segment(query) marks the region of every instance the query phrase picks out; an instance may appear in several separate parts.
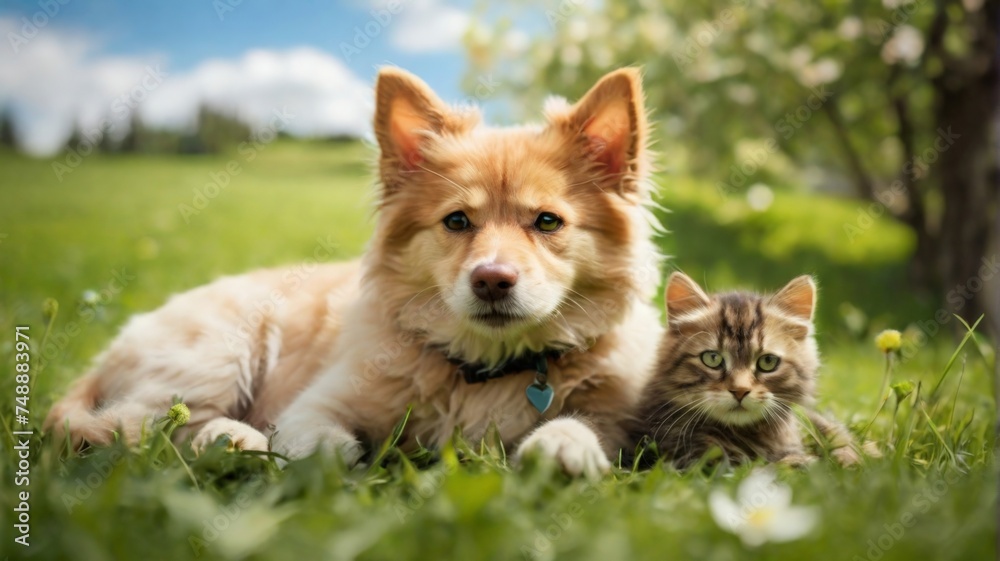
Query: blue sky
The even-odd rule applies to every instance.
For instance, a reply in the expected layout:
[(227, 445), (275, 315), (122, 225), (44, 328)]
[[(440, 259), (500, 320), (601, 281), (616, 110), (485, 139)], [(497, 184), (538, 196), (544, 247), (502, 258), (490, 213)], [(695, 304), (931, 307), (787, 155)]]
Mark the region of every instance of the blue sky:
[[(46, 152), (76, 119), (87, 125), (120, 107), (113, 100), (143, 84), (156, 83), (142, 95), (142, 103), (126, 104), (157, 123), (187, 119), (192, 109), (182, 105), (202, 96), (211, 100), (227, 96), (244, 104), (252, 120), (283, 97), (297, 100), (303, 109), (328, 92), (343, 106), (328, 105), (316, 111), (328, 125), (300, 123), (291, 132), (329, 132), (339, 127), (352, 132), (361, 122), (347, 117), (364, 109), (348, 109), (348, 100), (364, 97), (363, 87), (372, 85), (378, 64), (390, 63), (408, 69), (425, 79), (444, 99), (453, 101), (465, 97), (458, 85), (467, 68), (459, 39), (470, 21), (471, 0), (405, 0), (385, 25), (376, 21), (373, 10), (388, 14), (389, 0), (347, 0), (342, 2), (253, 0), (162, 0), (135, 2), (120, 0), (68, 0), (53, 16), (43, 15), (39, 1), (7, 0), (0, 9), (0, 32), (5, 44), (0, 47), (0, 104), (15, 107), (19, 128), (28, 129), (32, 152)], [(33, 36), (22, 18), (44, 22)], [(345, 57), (343, 44), (361, 48)], [(166, 73), (161, 85), (147, 75)], [(272, 80), (271, 86), (260, 86), (260, 80)]]
[[(230, 9), (218, 9), (212, 5), (229, 5), (226, 1), (184, 0), (124, 1), (119, 0), (70, 0), (46, 28), (63, 28), (87, 31), (99, 38), (101, 53), (122, 55), (165, 54), (175, 70), (189, 69), (208, 58), (235, 58), (253, 48), (284, 49), (306, 45), (315, 47), (339, 56), (341, 42), (352, 44), (356, 26), (361, 28), (374, 19), (370, 12), (377, 3), (354, 0), (336, 2), (308, 1), (244, 0)], [(460, 48), (413, 52), (394, 44), (391, 37), (393, 25), (391, 20), (361, 53), (353, 57), (348, 66), (363, 78), (372, 79), (375, 73), (372, 67), (387, 60), (418, 74), (444, 96), (460, 97), (459, 79), (465, 65)], [(17, 0), (0, 7), (0, 15), (29, 16), (39, 11), (38, 1)], [(440, 6), (465, 11), (460, 2), (445, 3), (433, 2), (435, 10)], [(407, 10), (405, 4), (396, 17)]]

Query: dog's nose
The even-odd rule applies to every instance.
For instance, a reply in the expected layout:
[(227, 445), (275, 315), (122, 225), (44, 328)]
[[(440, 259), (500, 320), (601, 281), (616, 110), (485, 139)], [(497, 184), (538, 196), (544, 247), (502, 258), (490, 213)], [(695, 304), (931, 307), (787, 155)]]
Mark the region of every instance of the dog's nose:
[(744, 398), (750, 393), (748, 389), (738, 389), (734, 390), (729, 390), (730, 392), (740, 404)]
[(473, 291), (479, 299), (489, 302), (497, 301), (505, 298), (517, 282), (518, 274), (512, 265), (492, 263), (477, 266), (471, 273), (471, 282)]

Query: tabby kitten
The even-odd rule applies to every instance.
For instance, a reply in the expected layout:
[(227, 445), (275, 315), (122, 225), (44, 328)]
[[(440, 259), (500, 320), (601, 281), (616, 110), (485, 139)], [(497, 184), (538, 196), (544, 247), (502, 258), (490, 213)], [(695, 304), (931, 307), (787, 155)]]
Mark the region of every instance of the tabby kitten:
[(634, 444), (646, 435), (656, 443), (659, 453), (682, 469), (696, 462), (713, 446), (721, 449), (727, 462), (737, 463), (758, 458), (795, 464), (812, 461), (802, 444), (798, 423), (791, 407), (794, 403), (805, 406), (814, 425), (831, 441), (833, 456), (845, 465), (859, 462), (847, 429), (811, 411), (819, 359), (812, 323), (816, 289), (810, 276), (798, 276), (775, 295), (765, 296), (740, 291), (709, 296), (688, 276), (675, 272), (669, 279), (665, 297), (669, 326), (660, 347), (657, 369), (644, 390), (631, 431)]

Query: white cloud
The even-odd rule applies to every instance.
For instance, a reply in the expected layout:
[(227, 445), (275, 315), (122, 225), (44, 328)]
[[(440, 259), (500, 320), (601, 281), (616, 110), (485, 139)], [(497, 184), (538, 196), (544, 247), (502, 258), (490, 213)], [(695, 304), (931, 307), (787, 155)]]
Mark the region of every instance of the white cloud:
[[(22, 45), (17, 54), (0, 57), (0, 106), (14, 105), (22, 144), (26, 150), (35, 153), (50, 153), (59, 147), (69, 134), (75, 120), (86, 126), (95, 126), (102, 113), (109, 113), (112, 100), (140, 79), (147, 64), (157, 64), (153, 57), (147, 60), (129, 57), (116, 57), (92, 58), (93, 42), (84, 36), (44, 29), (26, 45)], [(13, 18), (0, 18), (0, 36), (6, 37), (9, 32), (18, 32)]]
[(198, 106), (202, 103), (215, 107), (234, 109), (240, 118), (256, 127), (266, 127), (276, 110), (285, 110), (293, 116), (283, 130), (301, 136), (336, 134), (362, 135), (369, 130), (372, 101), (371, 86), (355, 75), (337, 58), (312, 48), (298, 48), (286, 51), (253, 50), (236, 60), (215, 59), (203, 62), (191, 71), (169, 78), (142, 104), (142, 115), (151, 125), (163, 127), (180, 124), (193, 124)]
[[(443, 51), (451, 50), (460, 47), (462, 38), (470, 24), (470, 16), (466, 11), (446, 4), (441, 0), (406, 0), (392, 21), (387, 24), (391, 45), (404, 51), (417, 53)], [(381, 9), (387, 6), (389, 0), (373, 0), (374, 9)]]
[[(110, 119), (120, 129), (134, 107), (151, 126), (177, 128), (193, 125), (198, 107), (203, 103), (230, 110), (255, 127), (267, 126), (276, 110), (293, 115), (283, 129), (295, 135), (368, 134), (372, 104), (372, 88), (334, 56), (312, 48), (300, 48), (283, 51), (252, 50), (238, 59), (211, 59), (185, 71), (172, 71), (160, 56), (105, 56), (96, 54), (94, 38), (48, 28), (11, 56), (0, 57), (0, 106), (14, 106), (21, 143), (32, 154), (50, 154), (61, 148), (76, 121), (86, 130), (98, 126), (103, 119)], [(0, 17), (0, 38), (16, 28), (14, 19)]]

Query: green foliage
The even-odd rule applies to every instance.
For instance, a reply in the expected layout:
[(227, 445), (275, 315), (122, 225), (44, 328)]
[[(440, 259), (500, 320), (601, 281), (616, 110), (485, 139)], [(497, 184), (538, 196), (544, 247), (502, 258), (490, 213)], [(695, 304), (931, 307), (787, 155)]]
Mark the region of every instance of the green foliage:
[[(671, 261), (715, 290), (738, 285), (771, 290), (804, 271), (820, 278), (820, 342), (825, 364), (820, 382), (820, 404), (880, 445), (883, 456), (851, 471), (822, 461), (804, 470), (781, 469), (779, 478), (793, 489), (795, 503), (819, 507), (822, 524), (805, 539), (748, 550), (713, 522), (706, 500), (711, 489), (733, 490), (749, 470), (678, 473), (662, 466), (639, 474), (623, 468), (598, 482), (571, 481), (540, 460), (514, 470), (494, 434), (477, 443), (457, 439), (446, 449), (404, 454), (387, 442), (362, 465), (349, 470), (335, 460), (313, 457), (279, 470), (268, 455), (228, 452), (224, 440), (199, 457), (186, 446), (171, 447), (158, 425), (138, 447), (118, 445), (66, 457), (63, 443), (32, 440), (30, 549), (12, 543), (9, 529), (0, 543), (0, 557), (42, 559), (439, 559), (812, 559), (994, 559), (997, 479), (991, 374), (994, 358), (982, 335), (970, 336), (958, 353), (945, 328), (919, 345), (912, 329), (904, 331), (903, 351), (890, 376), (893, 385), (912, 382), (917, 388), (880, 408), (884, 360), (870, 337), (882, 327), (899, 327), (933, 317), (932, 305), (911, 296), (902, 280), (911, 235), (893, 222), (878, 218), (852, 245), (829, 233), (857, 217), (857, 202), (785, 192), (763, 211), (737, 197), (723, 198), (708, 184), (676, 176), (659, 176), (662, 219), (671, 231), (660, 240)], [(37, 370), (29, 408), (36, 433), (45, 411), (129, 315), (156, 307), (169, 295), (225, 273), (311, 259), (320, 237), (347, 257), (359, 254), (369, 234), (367, 149), (357, 144), (279, 142), (258, 148), (252, 159), (238, 153), (189, 158), (170, 156), (91, 156), (59, 182), (47, 162), (0, 154), (0, 310), (0, 359), (12, 373), (14, 325), (30, 325), (35, 357), (44, 358), (40, 342), (56, 298), (60, 305), (48, 338), (52, 352), (43, 371)], [(13, 378), (0, 377), (0, 490), (3, 527), (10, 529), (16, 460), (11, 445)], [(216, 181), (232, 160), (242, 169), (197, 213), (185, 218), (179, 209)], [(845, 324), (839, 311), (845, 301), (868, 317), (861, 329)], [(102, 294), (121, 267), (135, 277), (118, 292)]]
[(198, 112), (196, 131), (192, 134), (182, 136), (180, 142), (180, 152), (185, 153), (218, 153), (231, 149), (238, 144), (248, 140), (251, 135), (251, 128), (236, 117), (203, 105)]
[[(719, 181), (728, 181), (733, 167), (746, 164), (765, 141), (774, 140), (780, 151), (771, 152), (753, 175), (755, 180), (784, 186), (797, 183), (792, 172), (825, 186), (842, 186), (850, 177), (837, 133), (826, 112), (835, 107), (863, 159), (880, 177), (894, 179), (903, 162), (892, 98), (904, 92), (910, 99), (920, 149), (928, 146), (935, 133), (929, 116), (933, 97), (930, 82), (943, 64), (937, 57), (922, 61), (924, 34), (934, 14), (931, 2), (818, 2), (722, 0), (703, 2), (636, 0), (592, 4), (568, 1), (544, 3), (546, 21), (531, 21), (529, 12), (510, 10), (512, 21), (539, 28), (527, 46), (511, 39), (509, 21), (471, 33), (467, 42), (472, 76), (488, 74), (532, 112), (552, 92), (575, 99), (609, 69), (630, 64), (644, 67), (647, 103), (661, 132), (664, 163), (669, 169), (702, 174)], [(962, 28), (960, 14), (952, 31), (959, 45), (970, 41), (969, 30)], [(807, 172), (818, 166), (827, 176), (818, 181)]]

